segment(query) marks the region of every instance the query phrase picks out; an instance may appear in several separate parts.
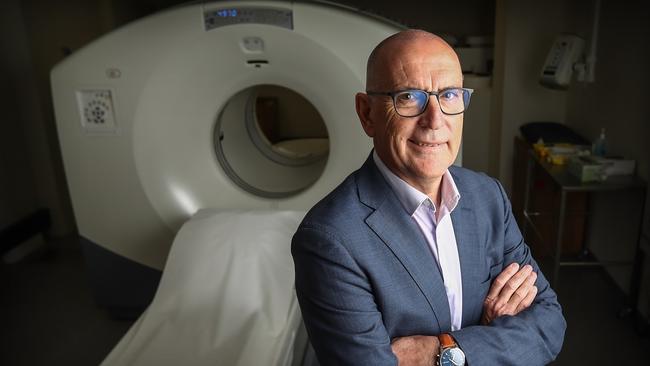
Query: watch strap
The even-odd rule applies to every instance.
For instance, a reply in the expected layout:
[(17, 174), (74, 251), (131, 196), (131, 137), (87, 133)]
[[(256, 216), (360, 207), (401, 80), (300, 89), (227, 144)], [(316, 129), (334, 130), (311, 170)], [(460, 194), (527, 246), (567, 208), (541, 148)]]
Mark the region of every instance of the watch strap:
[(446, 333), (444, 333), (438, 336), (440, 343), (440, 350), (453, 347), (457, 347), (457, 344), (451, 335)]

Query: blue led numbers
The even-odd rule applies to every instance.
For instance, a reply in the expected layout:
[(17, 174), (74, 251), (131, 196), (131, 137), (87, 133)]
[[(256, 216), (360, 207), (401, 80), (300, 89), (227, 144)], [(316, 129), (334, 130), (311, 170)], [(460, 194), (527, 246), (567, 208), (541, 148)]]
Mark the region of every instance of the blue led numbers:
[(237, 17), (238, 13), (237, 9), (225, 9), (217, 11), (217, 15), (220, 17), (226, 18), (231, 17)]

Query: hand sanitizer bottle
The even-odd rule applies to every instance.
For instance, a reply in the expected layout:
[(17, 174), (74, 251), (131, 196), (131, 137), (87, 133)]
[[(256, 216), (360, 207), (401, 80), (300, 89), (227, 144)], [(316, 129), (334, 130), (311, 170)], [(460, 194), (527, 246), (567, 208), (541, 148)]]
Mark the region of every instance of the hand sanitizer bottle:
[(592, 147), (592, 154), (596, 156), (604, 157), (606, 154), (606, 145), (605, 128), (602, 128), (600, 134), (599, 138), (598, 138), (593, 142)]

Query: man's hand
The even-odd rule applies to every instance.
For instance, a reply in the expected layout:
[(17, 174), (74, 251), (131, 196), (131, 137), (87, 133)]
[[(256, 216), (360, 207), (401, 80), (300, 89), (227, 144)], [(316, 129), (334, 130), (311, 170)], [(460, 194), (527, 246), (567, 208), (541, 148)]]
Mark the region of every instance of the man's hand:
[(398, 366), (432, 366), (434, 359), (438, 354), (440, 345), (437, 336), (429, 336), (415, 335), (417, 336), (412, 336), (397, 338), (392, 341), (391, 346), (393, 352), (398, 359)]
[(532, 269), (531, 265), (525, 265), (520, 269), (518, 263), (512, 263), (501, 272), (493, 282), (487, 295), (484, 301), (481, 323), (486, 325), (499, 316), (508, 315), (515, 315), (527, 308), (531, 305), (537, 293), (537, 289), (534, 285), (537, 278), (537, 274)]

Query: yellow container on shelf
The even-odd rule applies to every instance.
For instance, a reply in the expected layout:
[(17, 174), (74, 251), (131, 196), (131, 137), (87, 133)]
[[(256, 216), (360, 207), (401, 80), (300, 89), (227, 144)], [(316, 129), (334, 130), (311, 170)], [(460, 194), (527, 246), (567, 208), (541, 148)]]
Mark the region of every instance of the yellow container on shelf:
[(554, 165), (564, 165), (566, 162), (568, 157), (567, 155), (555, 154), (553, 155), (549, 155), (547, 159), (548, 162)]

